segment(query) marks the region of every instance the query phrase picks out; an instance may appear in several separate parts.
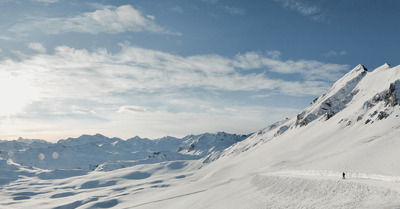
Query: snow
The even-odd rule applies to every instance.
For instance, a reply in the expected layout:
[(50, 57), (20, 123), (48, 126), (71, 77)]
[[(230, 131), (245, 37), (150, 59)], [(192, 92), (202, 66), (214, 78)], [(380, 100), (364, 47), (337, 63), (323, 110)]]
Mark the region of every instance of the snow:
[[(0, 142), (1, 153), (0, 166), (0, 202), (1, 208), (118, 208), (258, 208), (400, 208), (400, 165), (398, 161), (400, 154), (400, 119), (400, 66), (392, 67), (386, 64), (369, 73), (361, 64), (336, 82), (331, 89), (295, 117), (278, 122), (248, 136), (229, 135), (225, 133), (192, 135), (180, 139), (169, 137), (153, 140), (136, 137), (126, 140), (98, 135), (61, 140), (56, 144), (28, 146), (28, 142)], [(341, 179), (341, 172), (346, 172), (346, 180)], [(92, 163), (98, 165), (90, 169)], [(42, 160), (37, 156), (44, 155)]]

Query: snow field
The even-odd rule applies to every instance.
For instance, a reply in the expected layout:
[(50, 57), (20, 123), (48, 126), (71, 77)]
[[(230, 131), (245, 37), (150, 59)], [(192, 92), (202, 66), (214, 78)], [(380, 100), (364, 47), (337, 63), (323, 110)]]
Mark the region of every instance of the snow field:
[[(60, 172), (47, 172), (50, 174), (43, 176), (21, 177), (7, 185), (2, 186), (0, 200), (1, 208), (27, 208), (31, 207), (36, 208), (59, 208), (109, 208), (113, 207), (120, 208), (130, 208), (134, 204), (139, 204), (139, 196), (144, 191), (157, 193), (161, 191), (166, 190), (171, 186), (178, 185), (186, 178), (191, 178), (193, 166), (190, 162), (182, 162), (178, 161), (153, 165), (139, 166), (123, 169), (112, 172), (91, 172), (87, 174), (83, 174), (76, 171), (76, 176), (72, 175), (75, 170), (65, 170), (71, 174), (69, 178)], [(183, 174), (181, 168), (185, 168)]]
[(252, 182), (255, 187), (254, 197), (259, 203), (259, 208), (364, 208), (368, 207), (373, 208), (382, 208), (385, 204), (388, 208), (389, 205), (400, 207), (399, 198), (400, 200), (400, 192), (398, 186), (397, 189), (378, 186), (358, 179), (350, 179), (342, 180), (339, 173), (336, 178), (319, 176), (316, 179), (314, 175), (310, 176), (299, 176), (276, 174), (272, 175), (260, 175), (253, 177)]

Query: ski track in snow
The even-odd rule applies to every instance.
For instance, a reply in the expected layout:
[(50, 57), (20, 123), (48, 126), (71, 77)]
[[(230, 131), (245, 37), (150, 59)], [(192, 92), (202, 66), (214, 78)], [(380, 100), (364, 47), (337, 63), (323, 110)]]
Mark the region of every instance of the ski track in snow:
[(369, 174), (348, 173), (345, 180), (341, 179), (341, 173), (330, 171), (303, 171), (289, 170), (287, 171), (273, 172), (260, 175), (256, 175), (252, 178), (251, 183), (255, 189), (252, 195), (259, 208), (372, 208), (400, 208), (400, 178), (396, 176), (389, 176)]
[[(192, 208), (212, 208), (216, 206), (221, 209), (221, 204), (212, 205), (212, 201), (207, 207), (203, 202), (206, 196), (212, 196), (220, 194), (221, 202), (232, 201), (228, 208), (241, 208), (242, 205), (235, 207), (235, 202), (240, 201), (252, 208), (369, 208), (380, 208), (389, 209), (400, 208), (400, 178), (395, 176), (389, 176), (370, 174), (347, 173), (345, 181), (341, 179), (341, 172), (310, 170), (290, 170), (262, 173), (251, 173), (243, 177), (226, 180), (222, 182), (196, 182), (200, 179), (186, 179), (186, 175), (175, 175), (172, 179), (165, 176), (153, 176), (149, 173), (127, 170), (118, 172), (113, 178), (101, 178), (101, 173), (94, 173), (87, 176), (79, 176), (62, 179), (47, 179), (43, 180), (32, 177), (27, 177), (16, 181), (2, 187), (0, 202), (1, 208), (25, 208), (29, 206), (36, 208), (66, 209), (77, 208), (174, 208), (168, 205), (174, 202), (190, 202), (194, 198), (201, 202), (202, 207), (197, 206)], [(240, 195), (230, 189), (239, 187), (242, 191)], [(175, 191), (169, 192), (169, 186), (175, 186)], [(234, 195), (241, 196), (234, 200)], [(159, 196), (159, 192), (167, 194)], [(246, 203), (247, 199), (252, 202)], [(226, 193), (221, 195), (221, 191)], [(153, 195), (157, 197), (147, 197)]]
[[(269, 173), (269, 175), (291, 176), (297, 176), (320, 177), (329, 177), (334, 178), (341, 177), (342, 173), (340, 172), (324, 170), (281, 170), (283, 171), (273, 172)], [(368, 180), (374, 180), (385, 181), (396, 182), (400, 184), (400, 176), (392, 176), (375, 174), (359, 173), (346, 173), (346, 179), (349, 180), (356, 180), (354, 179), (363, 180), (361, 179)]]

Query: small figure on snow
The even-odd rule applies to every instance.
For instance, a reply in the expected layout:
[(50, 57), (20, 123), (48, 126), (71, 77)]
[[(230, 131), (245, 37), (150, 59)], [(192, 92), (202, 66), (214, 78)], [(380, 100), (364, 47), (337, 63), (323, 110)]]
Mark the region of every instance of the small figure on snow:
[(342, 178), (345, 179), (345, 173), (343, 171), (342, 176)]

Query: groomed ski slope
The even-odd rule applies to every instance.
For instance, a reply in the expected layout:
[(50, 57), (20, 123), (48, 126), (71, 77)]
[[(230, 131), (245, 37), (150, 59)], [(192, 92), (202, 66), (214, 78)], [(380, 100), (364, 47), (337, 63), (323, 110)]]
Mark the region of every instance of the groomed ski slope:
[(53, 172), (46, 176), (24, 178), (3, 187), (1, 191), (0, 204), (3, 208), (55, 208), (59, 209), (72, 208), (199, 208), (257, 208), (389, 208), (400, 208), (400, 177), (366, 174), (348, 173), (346, 181), (340, 178), (341, 173), (331, 171), (291, 170), (261, 173), (255, 172), (240, 176), (235, 170), (227, 167), (223, 170), (234, 172), (237, 176), (233, 178), (228, 178), (225, 172), (212, 172), (208, 169), (198, 170), (199, 162), (174, 162), (168, 164), (120, 169), (113, 172), (94, 172), (84, 175), (70, 171), (70, 177), (66, 178), (58, 172)]

